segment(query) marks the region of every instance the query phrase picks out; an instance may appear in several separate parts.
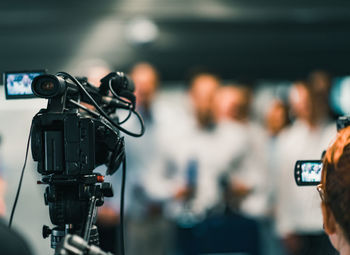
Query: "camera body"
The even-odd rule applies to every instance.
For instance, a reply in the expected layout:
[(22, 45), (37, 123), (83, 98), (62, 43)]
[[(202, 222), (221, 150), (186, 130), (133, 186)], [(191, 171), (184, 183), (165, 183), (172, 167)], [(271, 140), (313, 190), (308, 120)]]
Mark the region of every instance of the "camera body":
[[(115, 168), (117, 163), (114, 160), (113, 153), (116, 145), (123, 143), (122, 139), (118, 134), (107, 129), (99, 120), (88, 117), (81, 116), (81, 114), (76, 112), (54, 113), (40, 111), (33, 119), (32, 128), (31, 144), (33, 159), (38, 162), (38, 172), (43, 175), (42, 183), (49, 185), (45, 193), (45, 203), (49, 206), (50, 214), (50, 218), (53, 224), (57, 225), (66, 224), (76, 224), (81, 225), (85, 223), (81, 221), (87, 216), (89, 199), (95, 193), (97, 198), (97, 206), (103, 205), (103, 196), (111, 197), (113, 193), (111, 185), (103, 182), (102, 176), (92, 171), (99, 165), (106, 164), (108, 167)], [(94, 185), (98, 183), (103, 183), (102, 187)]]
[(104, 164), (113, 167), (113, 162), (110, 162), (116, 144), (121, 143), (121, 139), (118, 133), (112, 131), (105, 127), (101, 120), (83, 116), (79, 113), (75, 112), (55, 113), (40, 112), (33, 118), (32, 127), (31, 146), (33, 159), (38, 162), (38, 172), (43, 175), (58, 174), (68, 176), (90, 174), (98, 166)]
[(59, 174), (68, 176), (72, 175), (89, 174), (95, 167), (95, 122), (89, 118), (82, 118), (76, 113), (49, 113), (41, 112), (33, 118), (32, 125), (31, 147), (33, 159), (38, 162), (38, 172), (43, 175), (54, 174)]
[[(43, 238), (51, 237), (51, 247), (55, 249), (55, 254), (86, 254), (90, 251), (103, 253), (96, 247), (99, 243), (97, 228), (95, 224), (97, 213), (97, 207), (103, 205), (105, 197), (113, 196), (112, 184), (104, 181), (104, 176), (94, 171), (97, 166), (106, 165), (106, 175), (112, 175), (123, 165), (121, 192), (120, 219), (122, 229), (123, 223), (123, 216), (126, 167), (124, 137), (120, 136), (122, 132), (130, 136), (139, 137), (146, 131), (140, 114), (135, 110), (136, 98), (133, 93), (134, 87), (133, 81), (121, 72), (113, 72), (102, 78), (99, 87), (89, 84), (87, 78), (78, 78), (64, 72), (60, 72), (54, 75), (48, 74), (43, 70), (32, 71), (6, 72), (4, 76), (6, 99), (41, 98), (49, 99), (47, 108), (40, 110), (33, 118), (30, 133), (33, 160), (38, 163), (37, 170), (42, 176), (41, 180), (36, 183), (46, 185), (44, 196), (45, 203), (49, 208), (50, 219), (54, 227), (43, 226)], [(140, 124), (140, 132), (136, 133), (127, 129), (122, 126), (134, 113)], [(116, 114), (116, 109), (123, 109), (129, 112), (124, 120), (120, 122)], [(24, 166), (13, 209), (11, 214), (9, 226), (11, 225), (25, 167)], [(121, 234), (121, 243), (123, 251), (123, 234)]]
[[(47, 185), (44, 196), (45, 204), (49, 206), (50, 221), (56, 226), (52, 229), (44, 225), (43, 232), (44, 239), (51, 234), (51, 247), (55, 248), (67, 234), (75, 234), (81, 236), (88, 244), (98, 245), (98, 233), (94, 225), (97, 212), (96, 207), (104, 204), (104, 197), (113, 197), (113, 190), (111, 184), (104, 181), (104, 176), (94, 172), (95, 168), (101, 165), (107, 165), (106, 175), (111, 175), (117, 170), (125, 158), (124, 145), (124, 138), (120, 135), (119, 126), (108, 115), (113, 114), (117, 108), (133, 109), (134, 96), (130, 90), (129, 81), (123, 73), (111, 73), (102, 79), (100, 89), (88, 83), (86, 79), (78, 79), (66, 73), (59, 73), (55, 75), (46, 74), (35, 77), (32, 83), (32, 91), (36, 96), (48, 99), (48, 105), (46, 109), (42, 109), (33, 117), (31, 131), (31, 146), (33, 159), (38, 162), (37, 171), (42, 175), (42, 179), (37, 183)], [(120, 94), (129, 99), (130, 104), (126, 101), (122, 101), (110, 97), (106, 99), (110, 88), (116, 97)], [(94, 106), (86, 107), (81, 102)]]

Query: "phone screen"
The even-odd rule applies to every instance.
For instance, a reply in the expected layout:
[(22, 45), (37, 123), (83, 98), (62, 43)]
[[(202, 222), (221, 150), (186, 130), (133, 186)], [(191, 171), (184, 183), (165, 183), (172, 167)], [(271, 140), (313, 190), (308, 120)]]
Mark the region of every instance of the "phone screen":
[(322, 163), (314, 162), (305, 162), (301, 164), (301, 178), (302, 182), (319, 182), (321, 181)]
[(322, 168), (322, 161), (320, 160), (300, 160), (296, 162), (295, 167), (294, 173), (295, 177), (295, 180), (298, 186), (302, 186), (317, 185), (319, 184), (321, 180)]
[(6, 72), (4, 75), (4, 79), (5, 79), (4, 83), (5, 87), (6, 99), (12, 99), (29, 98), (33, 98), (37, 97), (33, 94), (31, 87), (32, 82), (35, 77), (45, 73), (45, 71), (34, 71), (30, 72)]

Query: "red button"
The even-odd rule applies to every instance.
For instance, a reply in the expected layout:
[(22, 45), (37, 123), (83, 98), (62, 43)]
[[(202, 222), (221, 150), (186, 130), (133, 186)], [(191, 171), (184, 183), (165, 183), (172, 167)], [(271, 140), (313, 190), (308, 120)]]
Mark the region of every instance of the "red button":
[(97, 182), (102, 182), (100, 183), (104, 182), (104, 176), (97, 176)]

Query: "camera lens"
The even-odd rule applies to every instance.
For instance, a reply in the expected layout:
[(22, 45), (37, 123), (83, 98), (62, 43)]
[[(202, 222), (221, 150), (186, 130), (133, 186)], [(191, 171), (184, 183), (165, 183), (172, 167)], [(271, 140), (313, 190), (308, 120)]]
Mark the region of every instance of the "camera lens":
[(41, 90), (46, 91), (52, 91), (54, 88), (54, 83), (50, 81), (45, 81), (43, 82), (42, 82), (41, 86)]
[(32, 83), (32, 90), (35, 95), (39, 97), (46, 98), (51, 98), (62, 95), (66, 89), (66, 85), (65, 81), (61, 78), (53, 75), (42, 75), (35, 77)]

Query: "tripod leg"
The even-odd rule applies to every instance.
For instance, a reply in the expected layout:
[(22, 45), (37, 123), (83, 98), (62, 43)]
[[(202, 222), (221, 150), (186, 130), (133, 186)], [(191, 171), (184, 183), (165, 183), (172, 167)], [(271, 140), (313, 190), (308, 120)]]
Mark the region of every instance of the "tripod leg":
[(95, 196), (93, 196), (90, 198), (89, 205), (89, 209), (87, 217), (83, 234), (83, 239), (88, 242), (89, 242), (91, 229), (94, 218), (96, 215), (96, 209), (97, 211), (96, 202), (97, 200)]

